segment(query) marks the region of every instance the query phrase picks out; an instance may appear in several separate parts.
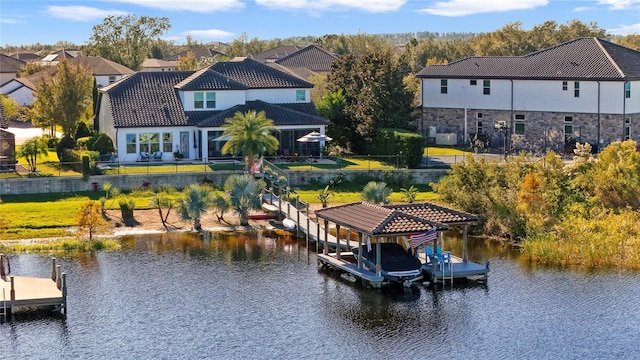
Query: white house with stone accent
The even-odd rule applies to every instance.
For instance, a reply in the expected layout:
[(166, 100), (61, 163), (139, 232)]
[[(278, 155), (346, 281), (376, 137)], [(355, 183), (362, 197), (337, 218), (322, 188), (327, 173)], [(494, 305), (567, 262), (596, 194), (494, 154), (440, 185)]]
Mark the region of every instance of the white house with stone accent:
[(234, 116), (236, 112), (245, 113), (250, 110), (263, 111), (281, 132), (274, 134), (280, 141), (279, 155), (301, 151), (303, 144), (295, 140), (312, 131), (324, 132), (329, 121), (319, 116), (310, 98), (311, 83), (247, 58), (239, 58), (230, 61), (217, 63), (197, 71), (139, 72), (120, 81), (100, 89), (97, 119), (99, 131), (106, 133), (114, 140), (119, 161), (130, 162), (150, 159), (163, 160), (174, 160), (174, 153), (179, 153), (186, 159), (206, 162), (222, 156), (221, 149), (226, 140), (222, 136), (226, 119)]
[(588, 142), (601, 148), (612, 142), (627, 139), (640, 140), (640, 52), (597, 38), (580, 38), (524, 56), (490, 57), (470, 57), (445, 65), (429, 65), (417, 74), (422, 86), (422, 116), (418, 123), (420, 131), (431, 141), (449, 141), (456, 144), (466, 144), (477, 134), (484, 134), (495, 147), (503, 147), (502, 134), (507, 135), (508, 147), (515, 150), (522, 149), (536, 152), (552, 149), (562, 151), (566, 145), (576, 142)]

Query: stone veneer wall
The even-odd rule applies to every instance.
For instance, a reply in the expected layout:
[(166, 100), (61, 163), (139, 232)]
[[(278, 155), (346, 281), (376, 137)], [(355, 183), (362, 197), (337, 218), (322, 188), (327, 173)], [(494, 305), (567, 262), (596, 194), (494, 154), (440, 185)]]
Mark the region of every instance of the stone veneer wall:
[[(141, 188), (143, 183), (148, 182), (150, 187), (169, 184), (177, 188), (183, 188), (193, 183), (211, 182), (221, 186), (231, 174), (238, 173), (233, 171), (214, 171), (216, 172), (197, 173), (138, 174), (92, 176), (86, 181), (79, 177), (45, 177), (0, 179), (0, 196), (7, 195), (16, 195), (38, 193), (66, 193), (86, 191), (92, 191), (94, 187), (93, 182), (101, 191), (103, 183), (110, 182), (113, 186), (123, 190), (131, 190), (137, 188)], [(292, 171), (288, 172), (291, 186), (300, 186), (316, 181), (327, 183), (333, 178), (344, 172), (346, 177), (351, 178), (357, 174), (368, 173), (381, 179), (384, 171), (361, 171), (324, 170), (320, 171)], [(446, 174), (447, 169), (415, 169), (410, 170), (413, 174), (414, 184), (426, 184), (437, 181)]]
[[(521, 135), (514, 133), (514, 124), (510, 121), (511, 111), (475, 109), (467, 109), (467, 134), (475, 134), (477, 121), (483, 121), (483, 132), (489, 135), (491, 147), (498, 148), (502, 147), (501, 133), (493, 126), (498, 121), (504, 121), (511, 129), (510, 149), (515, 150), (526, 150), (536, 152), (544, 152), (547, 148), (558, 152), (564, 150), (564, 135), (565, 125), (571, 125), (578, 141), (596, 144), (598, 137), (598, 115), (589, 113), (540, 112), (528, 111), (514, 111), (513, 115), (524, 115), (525, 132)], [(464, 109), (430, 108), (422, 108), (422, 117), (418, 122), (418, 129), (424, 136), (428, 138), (430, 126), (435, 126), (438, 133), (458, 133), (458, 145), (468, 145), (464, 138)], [(619, 141), (623, 138), (625, 124), (621, 114), (600, 114), (600, 137), (603, 148), (612, 142)], [(630, 119), (630, 138), (638, 141), (640, 137), (640, 113), (624, 115)], [(565, 116), (572, 116), (572, 122), (565, 122)], [(477, 113), (482, 113), (482, 119), (476, 119)], [(428, 140), (433, 143), (433, 139)]]

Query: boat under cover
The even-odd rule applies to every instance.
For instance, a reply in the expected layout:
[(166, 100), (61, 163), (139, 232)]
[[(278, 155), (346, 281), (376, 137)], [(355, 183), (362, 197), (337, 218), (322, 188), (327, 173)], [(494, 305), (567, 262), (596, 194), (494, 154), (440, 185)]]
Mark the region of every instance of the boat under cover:
[[(380, 243), (381, 255), (381, 275), (387, 280), (400, 283), (422, 279), (422, 262), (398, 243)], [(375, 272), (377, 255), (376, 244), (371, 244), (371, 250), (369, 250), (367, 245), (363, 245), (360, 249), (354, 247), (353, 251), (354, 255), (361, 253), (364, 259), (363, 262), (365, 268), (370, 271)]]

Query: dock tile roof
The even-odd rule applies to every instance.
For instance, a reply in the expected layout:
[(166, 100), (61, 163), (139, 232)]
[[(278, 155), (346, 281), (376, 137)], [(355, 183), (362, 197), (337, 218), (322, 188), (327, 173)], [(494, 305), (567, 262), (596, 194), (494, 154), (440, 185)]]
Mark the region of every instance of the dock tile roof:
[(176, 90), (174, 86), (192, 74), (192, 71), (177, 71), (173, 72), (138, 72), (126, 78), (102, 88), (100, 92), (108, 92), (115, 127), (141, 127), (190, 125)]
[(219, 62), (210, 66), (210, 69), (227, 77), (243, 84), (252, 89), (285, 88), (312, 88), (313, 84), (297, 77), (283, 72), (248, 58), (241, 58), (225, 62)]
[(384, 205), (383, 207), (394, 210), (400, 211), (417, 217), (423, 219), (445, 224), (457, 224), (474, 223), (478, 221), (477, 215), (451, 209), (431, 203), (412, 203), (410, 204), (404, 204)]
[(332, 64), (338, 57), (337, 55), (315, 45), (310, 45), (300, 50), (274, 61), (278, 64), (291, 68), (304, 68), (318, 72), (326, 72), (330, 71)]
[(578, 79), (591, 80), (625, 80), (640, 79), (640, 52), (597, 38), (580, 38), (523, 56), (487, 57), (470, 57), (444, 65), (430, 65), (418, 72), (417, 77), (422, 78), (470, 78), (485, 79), (574, 80)]
[(445, 230), (448, 226), (444, 224), (417, 217), (404, 212), (365, 202), (360, 202), (316, 210), (317, 217), (358, 231), (371, 236), (387, 236), (402, 235), (421, 232), (435, 228), (438, 230)]
[(264, 111), (267, 118), (273, 120), (275, 126), (296, 125), (324, 125), (329, 124), (327, 120), (319, 116), (315, 107), (312, 103), (273, 104), (257, 100), (253, 101), (247, 101), (246, 104), (235, 106), (226, 110), (220, 111), (205, 112), (201, 111), (190, 111), (186, 113), (189, 118), (189, 123), (195, 124), (202, 127), (220, 127), (225, 123), (225, 119), (233, 117), (236, 112), (245, 113), (252, 110), (257, 112)]

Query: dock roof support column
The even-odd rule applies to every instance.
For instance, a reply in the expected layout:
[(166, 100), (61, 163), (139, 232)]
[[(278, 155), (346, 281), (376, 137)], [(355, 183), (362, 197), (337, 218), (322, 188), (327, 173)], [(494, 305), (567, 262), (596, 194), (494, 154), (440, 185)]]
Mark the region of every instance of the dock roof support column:
[(463, 262), (467, 262), (468, 260), (468, 250), (467, 246), (468, 234), (468, 224), (465, 224), (463, 228)]
[(381, 248), (380, 239), (378, 238), (376, 238), (376, 274), (379, 276), (381, 276)]
[(328, 255), (329, 250), (328, 239), (328, 235), (329, 221), (325, 219), (324, 222), (324, 244), (323, 253), (324, 255)]
[(361, 253), (363, 249), (362, 247), (363, 233), (359, 232), (358, 233), (358, 240), (357, 265), (358, 269), (362, 269), (362, 258)]
[(336, 259), (340, 260), (341, 258), (340, 238), (341, 234), (341, 227), (338, 223), (336, 226), (336, 242), (337, 240), (336, 247)]

